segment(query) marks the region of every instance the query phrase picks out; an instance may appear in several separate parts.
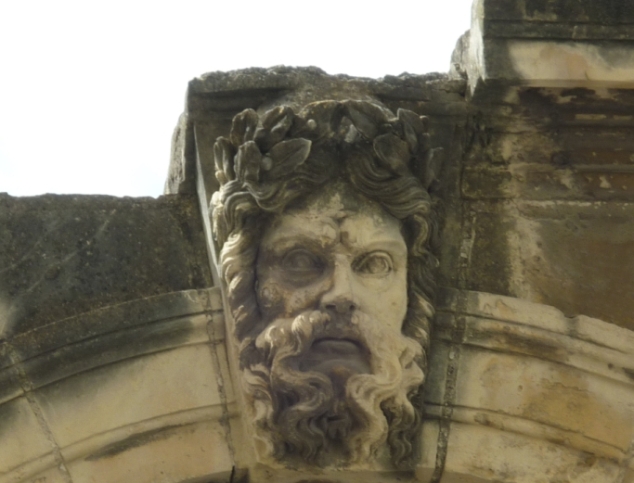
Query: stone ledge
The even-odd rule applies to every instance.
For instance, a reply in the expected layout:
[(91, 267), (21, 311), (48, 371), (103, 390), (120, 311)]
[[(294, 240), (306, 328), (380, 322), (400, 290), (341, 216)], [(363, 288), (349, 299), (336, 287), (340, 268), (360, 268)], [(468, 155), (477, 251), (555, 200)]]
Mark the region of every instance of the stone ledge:
[(612, 483), (633, 466), (634, 421), (634, 332), (586, 316), (568, 317), (553, 307), (489, 293), (442, 289), (439, 298), (439, 315), (433, 335), (429, 377), (426, 386), (426, 403), (428, 415), (423, 432), (426, 445), (435, 444), (436, 448), (424, 447), (419, 474), (428, 477), (440, 468), (444, 473), (440, 481), (526, 483), (551, 480), (552, 475), (577, 475), (568, 481), (591, 481), (595, 483)]
[[(309, 102), (326, 99), (342, 100), (348, 98), (381, 102), (394, 111), (401, 107), (442, 120), (438, 124), (430, 123), (436, 129), (449, 136), (456, 124), (463, 125), (468, 108), (464, 101), (466, 80), (442, 74), (387, 76), (381, 79), (360, 78), (341, 75), (329, 75), (316, 67), (300, 68), (278, 66), (267, 69), (255, 68), (226, 72), (211, 72), (191, 81), (188, 88), (185, 113), (181, 117), (174, 134), (171, 164), (165, 193), (194, 193), (196, 189), (196, 156), (203, 156), (202, 165), (211, 163), (205, 153), (210, 152), (216, 138), (227, 134), (230, 130), (232, 117), (245, 108), (266, 109), (282, 102), (298, 110)], [(209, 180), (205, 171), (204, 180)]]
[[(116, 481), (118, 472), (140, 471), (138, 481), (155, 483), (159, 471), (170, 474), (173, 482), (196, 477), (207, 481), (231, 471), (233, 464), (230, 446), (226, 444), (228, 420), (237, 417), (236, 402), (223, 348), (225, 332), (220, 289), (213, 288), (164, 294), (103, 308), (42, 326), (9, 339), (0, 345), (10, 364), (0, 370), (0, 420), (6, 430), (0, 431), (0, 483), (28, 482), (38, 478), (71, 478), (75, 481)], [(147, 461), (142, 465), (135, 463), (135, 455), (144, 454)], [(211, 440), (216, 442), (210, 446), (203, 445)], [(204, 457), (196, 457), (198, 450)]]
[[(195, 198), (186, 196), (136, 199), (99, 196), (46, 195), (34, 197), (16, 198), (0, 193), (0, 341), (54, 322), (99, 308), (146, 297), (184, 290), (207, 288), (212, 285), (200, 217)], [(4, 356), (0, 352), (0, 368)]]
[[(26, 384), (29, 391), (81, 372), (129, 358), (164, 350), (182, 345), (207, 341), (209, 337), (207, 328), (213, 312), (222, 311), (221, 295), (218, 287), (206, 290), (193, 290), (160, 295), (107, 307), (49, 324), (16, 336), (3, 343), (10, 356), (11, 364), (0, 371), (0, 377), (6, 378), (8, 384), (2, 387), (3, 392), (9, 391), (15, 396), (22, 392), (21, 384)], [(218, 324), (211, 333), (218, 339), (211, 342), (217, 343), (224, 341), (224, 324)], [(20, 384), (20, 374), (23, 380)]]
[(628, 0), (608, 0), (601, 2), (594, 0), (484, 0), (483, 4), (486, 11), (486, 17), (493, 20), (520, 21), (531, 23), (564, 23), (569, 22), (583, 24), (589, 24), (618, 25), (623, 26), (634, 25), (634, 5)]
[(507, 88), (513, 86), (611, 88), (631, 89), (634, 70), (634, 10), (627, 1), (620, 0), (601, 2), (591, 1), (555, 0), (547, 2), (511, 0), (476, 0), (473, 7), (472, 24), (468, 42), (462, 43), (453, 58), (461, 60), (455, 70), (468, 73), (470, 92), (474, 99), (486, 100), (503, 97)]
[(628, 356), (633, 356), (629, 361), (634, 369), (634, 332), (603, 321), (599, 319), (583, 316), (568, 317), (560, 310), (554, 307), (517, 298), (481, 292), (467, 291), (446, 288), (441, 290), (438, 305), (438, 311), (452, 313), (458, 315), (468, 315), (483, 319), (489, 319), (527, 326), (567, 337), (571, 340), (576, 339), (596, 345), (598, 349), (613, 350)]

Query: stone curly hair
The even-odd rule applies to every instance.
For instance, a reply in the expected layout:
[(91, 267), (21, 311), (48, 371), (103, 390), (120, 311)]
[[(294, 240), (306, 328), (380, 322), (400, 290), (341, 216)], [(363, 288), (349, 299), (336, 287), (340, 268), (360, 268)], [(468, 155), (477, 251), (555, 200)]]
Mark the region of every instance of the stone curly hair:
[[(221, 273), (227, 285), (227, 295), (234, 322), (234, 333), (240, 344), (240, 362), (242, 370), (258, 362), (253, 341), (265, 327), (257, 304), (255, 268), (260, 239), (264, 229), (273, 217), (331, 181), (342, 181), (367, 198), (376, 202), (401, 222), (403, 236), (408, 248), (408, 310), (402, 329), (403, 334), (416, 340), (423, 349), (423, 357), (417, 362), (426, 375), (426, 356), (429, 343), (430, 321), (433, 316), (434, 272), (437, 262), (429, 248), (430, 233), (434, 225), (431, 198), (427, 190), (433, 179), (426, 119), (409, 110), (399, 109), (396, 116), (387, 109), (367, 101), (322, 101), (309, 104), (297, 114), (288, 106), (278, 106), (260, 116), (250, 108), (235, 116), (229, 138), (219, 137), (214, 147), (215, 169), (220, 188), (213, 196), (211, 206), (215, 238), (220, 250)], [(405, 443), (419, 427), (417, 423), (387, 436), (394, 460), (403, 460), (412, 449)]]

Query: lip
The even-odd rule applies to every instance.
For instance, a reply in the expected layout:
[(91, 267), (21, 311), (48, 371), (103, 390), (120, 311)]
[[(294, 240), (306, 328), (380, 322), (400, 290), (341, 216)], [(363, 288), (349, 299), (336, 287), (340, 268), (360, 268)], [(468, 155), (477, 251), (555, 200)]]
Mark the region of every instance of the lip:
[(311, 347), (311, 352), (323, 355), (335, 356), (358, 355), (363, 351), (358, 341), (347, 338), (338, 338), (326, 337), (314, 341)]
[(321, 337), (314, 341), (309, 350), (303, 354), (299, 362), (299, 369), (302, 371), (317, 371), (328, 375), (329, 377), (344, 381), (352, 374), (370, 373), (371, 369), (368, 357), (368, 352), (358, 340), (342, 337)]

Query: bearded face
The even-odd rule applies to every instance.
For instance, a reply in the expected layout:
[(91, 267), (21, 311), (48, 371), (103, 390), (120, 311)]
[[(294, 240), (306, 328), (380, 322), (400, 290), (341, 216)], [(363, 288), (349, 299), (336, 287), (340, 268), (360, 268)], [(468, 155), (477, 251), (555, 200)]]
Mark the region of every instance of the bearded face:
[(338, 184), (327, 189), (280, 215), (265, 229), (257, 258), (257, 298), (265, 328), (242, 348), (253, 353), (245, 370), (245, 380), (261, 440), (269, 443), (269, 451), (278, 458), (327, 466), (345, 466), (387, 456), (389, 447), (392, 460), (398, 463), (408, 457), (412, 450), (411, 442), (420, 418), (409, 398), (423, 383), (424, 375), (419, 365), (423, 353), (420, 343), (400, 333), (408, 309), (407, 290), (407, 247), (402, 236), (400, 222), (388, 214), (377, 204), (351, 192), (347, 186)]

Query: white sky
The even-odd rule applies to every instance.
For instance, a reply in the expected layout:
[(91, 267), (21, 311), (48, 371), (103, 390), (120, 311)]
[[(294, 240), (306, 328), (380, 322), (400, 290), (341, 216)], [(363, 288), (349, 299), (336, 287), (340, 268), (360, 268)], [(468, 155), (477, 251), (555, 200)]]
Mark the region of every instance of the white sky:
[(408, 73), (447, 72), (451, 53), (459, 36), (469, 28), (471, 0), (318, 1), (314, 2), (271, 0), (253, 1), (218, 0), (140, 1), (0, 0), (0, 191), (19, 196), (53, 193), (111, 194), (118, 196), (160, 196), (168, 168), (172, 131), (183, 108), (185, 90), (190, 79), (210, 71), (279, 65), (315, 65), (328, 72), (370, 77)]

